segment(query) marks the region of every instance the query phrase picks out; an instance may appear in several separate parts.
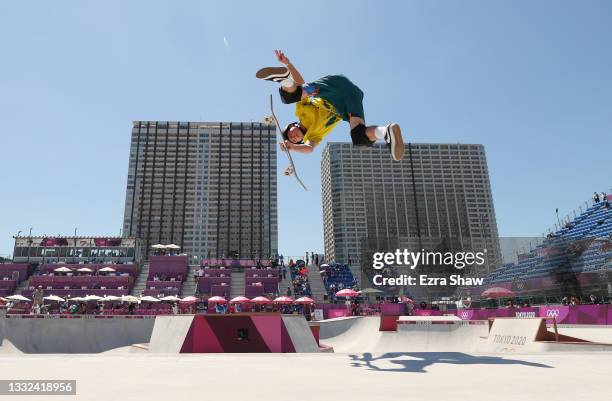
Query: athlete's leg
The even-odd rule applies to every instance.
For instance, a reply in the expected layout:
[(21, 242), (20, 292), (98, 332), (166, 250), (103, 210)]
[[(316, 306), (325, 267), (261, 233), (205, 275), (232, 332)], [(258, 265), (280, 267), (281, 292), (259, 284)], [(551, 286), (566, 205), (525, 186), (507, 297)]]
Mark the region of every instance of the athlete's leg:
[(400, 128), (398, 124), (393, 123), (386, 126), (365, 126), (365, 122), (363, 118), (355, 116), (349, 115), (349, 125), (351, 129), (351, 136), (354, 144), (358, 146), (368, 145), (370, 146), (377, 140), (382, 140), (390, 146), (392, 158), (397, 161), (402, 160), (404, 153), (404, 144)]
[[(354, 116), (350, 115), (352, 116), (349, 116), (349, 125), (351, 129), (352, 130), (358, 126), (359, 125), (364, 125), (365, 127), (365, 122), (363, 118)], [(370, 127), (366, 127), (366, 129), (365, 133), (369, 140), (372, 141), (376, 141), (377, 137), (376, 138), (375, 130), (376, 126), (368, 126)]]

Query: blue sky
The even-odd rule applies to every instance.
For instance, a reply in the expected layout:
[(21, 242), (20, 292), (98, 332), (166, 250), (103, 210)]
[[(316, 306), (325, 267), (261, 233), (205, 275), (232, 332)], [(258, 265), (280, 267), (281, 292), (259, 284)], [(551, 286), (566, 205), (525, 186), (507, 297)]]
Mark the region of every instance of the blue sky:
[[(258, 67), (276, 64), (272, 49), (282, 48), (308, 81), (332, 73), (344, 73), (364, 90), (367, 123), (399, 122), (411, 142), (483, 143), (486, 148), (500, 235), (509, 236), (537, 236), (554, 223), (556, 206), (564, 214), (588, 199), (594, 190), (611, 191), (612, 116), (612, 1), (309, 1), (298, 8), (291, 2), (109, 1), (15, 1), (0, 3), (0, 178), (0, 256), (12, 253), (12, 235), (32, 227), (35, 235), (71, 234), (76, 226), (81, 235), (118, 234), (122, 224), (131, 124), (132, 120), (260, 121), (268, 111), (267, 96), (277, 89), (253, 77)], [(310, 191), (305, 193), (289, 178), (279, 175), (279, 249), (288, 256), (323, 250), (320, 185), (321, 146), (313, 155), (296, 155), (296, 162)], [(341, 124), (328, 138), (335, 141), (349, 140), (348, 127)], [(279, 105), (279, 118), (285, 122), (292, 118), (293, 108)], [(278, 166), (283, 169), (287, 163), (281, 155)]]

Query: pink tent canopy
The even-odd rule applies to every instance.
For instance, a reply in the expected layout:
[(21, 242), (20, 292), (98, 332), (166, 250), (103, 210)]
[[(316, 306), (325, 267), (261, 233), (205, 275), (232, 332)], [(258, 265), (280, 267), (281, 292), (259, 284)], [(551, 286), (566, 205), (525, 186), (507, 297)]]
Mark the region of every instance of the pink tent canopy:
[(214, 296), (208, 299), (209, 304), (210, 302), (215, 303), (225, 303), (227, 302), (225, 298), (220, 296)]
[(336, 296), (345, 297), (355, 297), (360, 295), (360, 293), (351, 289), (344, 289), (340, 291), (339, 291), (335, 294)]
[(493, 287), (488, 289), (481, 294), (482, 297), (489, 298), (497, 298), (510, 297), (514, 296), (514, 293), (510, 290), (505, 288), (499, 287)]
[(247, 303), (252, 301), (250, 299), (243, 296), (237, 296), (239, 297), (232, 298), (230, 301), (230, 303)]
[(295, 301), (295, 303), (302, 304), (314, 304), (315, 302), (312, 298), (306, 297), (301, 297)]
[(276, 298), (275, 298), (273, 302), (277, 303), (286, 304), (290, 304), (294, 302), (293, 298), (285, 296), (281, 296)]
[(271, 300), (267, 298), (262, 296), (258, 296), (258, 297), (252, 299), (252, 302), (259, 304), (265, 304), (273, 302)]

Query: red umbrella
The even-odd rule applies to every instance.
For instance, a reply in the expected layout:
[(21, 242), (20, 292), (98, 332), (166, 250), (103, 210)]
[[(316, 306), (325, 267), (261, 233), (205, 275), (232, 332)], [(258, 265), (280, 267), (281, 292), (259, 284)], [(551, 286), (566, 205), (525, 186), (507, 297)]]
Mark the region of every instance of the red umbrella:
[(258, 304), (265, 304), (273, 302), (271, 300), (267, 298), (262, 296), (258, 296), (258, 297), (252, 299), (251, 301)]
[(244, 303), (251, 302), (251, 300), (243, 296), (239, 296), (230, 300), (230, 303)]
[(482, 297), (489, 298), (499, 298), (510, 297), (514, 296), (514, 293), (510, 290), (505, 288), (499, 287), (493, 287), (488, 289), (481, 294)]
[(209, 297), (208, 302), (217, 303), (225, 303), (227, 302), (226, 299), (220, 296), (214, 296), (210, 298)]
[(295, 301), (295, 303), (302, 304), (314, 304), (315, 302), (314, 300), (308, 297), (301, 297)]
[(340, 291), (339, 291), (335, 294), (336, 296), (345, 297), (355, 297), (360, 295), (360, 293), (351, 289), (344, 289)]
[(286, 304), (290, 304), (294, 302), (293, 298), (285, 296), (283, 296), (275, 298), (273, 302), (277, 303)]
[(194, 303), (198, 301), (198, 298), (197, 298), (193, 296), (188, 296), (186, 297), (181, 299), (180, 302), (185, 303)]

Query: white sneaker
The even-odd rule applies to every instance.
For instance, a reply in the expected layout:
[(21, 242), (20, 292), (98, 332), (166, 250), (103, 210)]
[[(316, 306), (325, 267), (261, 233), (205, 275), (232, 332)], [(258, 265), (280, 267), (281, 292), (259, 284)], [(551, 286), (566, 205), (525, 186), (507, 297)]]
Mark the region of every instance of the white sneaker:
[(405, 147), (401, 132), (400, 126), (396, 123), (392, 123), (387, 126), (385, 133), (384, 139), (387, 144), (390, 148), (391, 155), (394, 161), (398, 161), (402, 160), (404, 155)]

